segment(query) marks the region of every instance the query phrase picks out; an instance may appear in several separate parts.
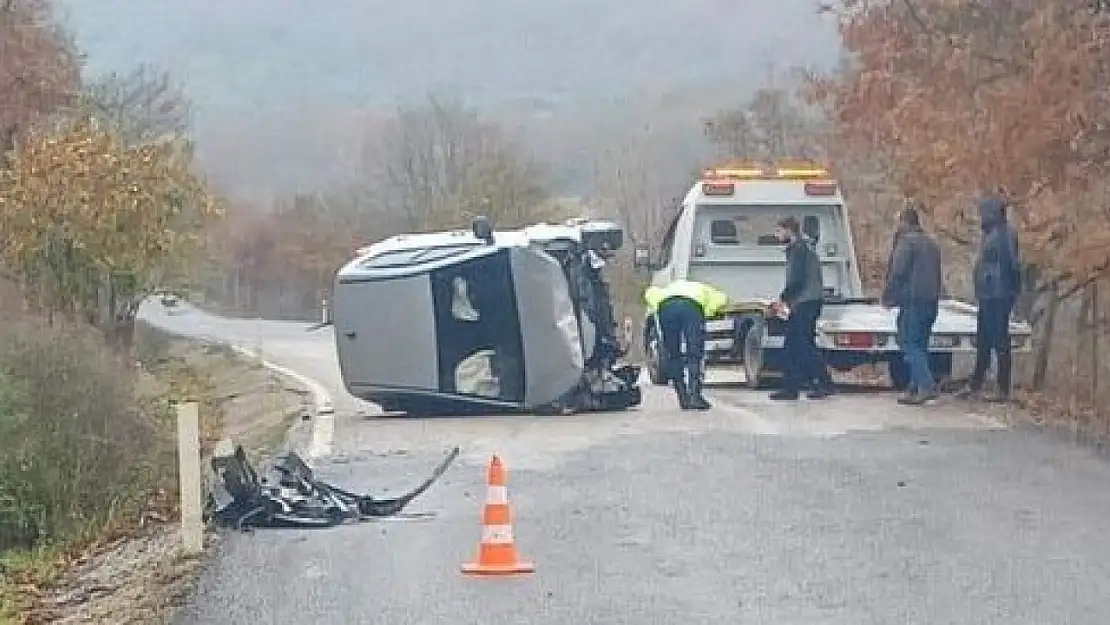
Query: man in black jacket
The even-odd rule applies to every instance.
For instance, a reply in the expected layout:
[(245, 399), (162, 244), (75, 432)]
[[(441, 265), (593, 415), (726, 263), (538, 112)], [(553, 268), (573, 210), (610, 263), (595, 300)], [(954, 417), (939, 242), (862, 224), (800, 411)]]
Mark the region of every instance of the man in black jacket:
[(979, 201), (980, 226), (982, 231), (979, 254), (974, 267), (974, 289), (978, 305), (977, 326), (976, 361), (968, 387), (959, 394), (966, 398), (980, 393), (993, 351), (997, 360), (998, 394), (987, 397), (988, 401), (1007, 402), (1011, 391), (1011, 340), (1009, 334), (1010, 315), (1021, 287), (1020, 257), (1017, 234), (1006, 218), (1004, 201), (993, 196)]
[(821, 312), (824, 293), (823, 280), (819, 258), (809, 242), (801, 234), (799, 221), (792, 217), (786, 217), (777, 222), (776, 237), (786, 245), (786, 282), (779, 299), (789, 310), (784, 341), (786, 367), (782, 389), (770, 395), (771, 400), (797, 400), (803, 386), (812, 386), (807, 396), (812, 399), (826, 398), (831, 394), (829, 379), (822, 355), (815, 343), (816, 325)]
[(897, 339), (910, 374), (910, 383), (905, 395), (899, 399), (899, 404), (920, 405), (937, 397), (936, 381), (929, 363), (929, 340), (937, 316), (942, 287), (942, 266), (940, 250), (934, 240), (922, 229), (917, 211), (913, 208), (906, 208), (901, 214), (888, 270), (887, 281), (882, 300), (885, 307), (899, 307), (897, 319)]

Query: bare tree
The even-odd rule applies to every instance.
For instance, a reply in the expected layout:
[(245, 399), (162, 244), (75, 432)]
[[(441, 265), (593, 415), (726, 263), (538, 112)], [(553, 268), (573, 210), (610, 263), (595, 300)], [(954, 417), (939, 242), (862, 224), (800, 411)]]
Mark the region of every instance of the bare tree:
[(725, 156), (738, 156), (756, 159), (780, 158), (789, 157), (810, 158), (819, 156), (822, 151), (820, 119), (795, 98), (792, 91), (780, 88), (771, 87), (758, 90), (748, 102), (737, 108), (722, 111), (704, 122), (704, 132), (707, 139)]
[(641, 244), (658, 245), (667, 224), (673, 216), (700, 163), (697, 155), (683, 153), (675, 148), (667, 136), (654, 132), (650, 123), (604, 151), (595, 163), (593, 190), (587, 202), (596, 216), (617, 219), (627, 231), (630, 242), (625, 253), (619, 256), (609, 275), (617, 316), (635, 316), (643, 299), (644, 276), (633, 270), (631, 248)]
[(184, 135), (188, 129), (191, 115), (191, 105), (180, 86), (173, 81), (168, 72), (161, 71), (150, 65), (144, 64), (125, 74), (111, 73), (90, 83), (83, 94), (82, 103), (87, 113), (99, 121), (107, 124), (130, 145), (152, 142), (166, 136)]
[(468, 218), (478, 214), (488, 215), (498, 226), (511, 227), (547, 217), (546, 172), (519, 149), (498, 125), (483, 120), (477, 111), (456, 100), (442, 99), (433, 96), (420, 106), (400, 109), (377, 136), (372, 137), (364, 146), (363, 161), (367, 188), (391, 219), (390, 228), (395, 231), (425, 230), (462, 225)]

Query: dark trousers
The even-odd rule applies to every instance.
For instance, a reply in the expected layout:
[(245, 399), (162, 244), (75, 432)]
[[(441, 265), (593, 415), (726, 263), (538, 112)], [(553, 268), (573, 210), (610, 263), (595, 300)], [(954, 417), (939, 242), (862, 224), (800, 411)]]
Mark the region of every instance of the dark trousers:
[(976, 360), (970, 383), (972, 390), (978, 391), (982, 387), (987, 370), (990, 368), (992, 351), (997, 359), (997, 380), (1000, 392), (1009, 394), (1011, 387), (1012, 367), (1011, 344), (1009, 333), (1009, 322), (1014, 302), (1012, 298), (983, 299), (979, 303), (977, 317), (976, 352)]
[(900, 307), (897, 318), (897, 339), (910, 374), (909, 392), (927, 393), (935, 390), (936, 383), (934, 374), (931, 370), (929, 358), (929, 344), (932, 331), (938, 312), (938, 302), (910, 302)]
[(784, 348), (786, 364), (784, 374), (783, 387), (786, 391), (795, 392), (818, 381), (823, 382), (829, 378), (821, 352), (815, 343), (816, 325), (822, 309), (821, 301), (811, 301), (798, 303), (792, 307), (785, 329)]
[(665, 369), (664, 373), (668, 380), (684, 380), (690, 385), (696, 386), (700, 383), (705, 341), (705, 320), (700, 306), (692, 300), (682, 297), (674, 297), (661, 303), (657, 314), (660, 326), (665, 359)]

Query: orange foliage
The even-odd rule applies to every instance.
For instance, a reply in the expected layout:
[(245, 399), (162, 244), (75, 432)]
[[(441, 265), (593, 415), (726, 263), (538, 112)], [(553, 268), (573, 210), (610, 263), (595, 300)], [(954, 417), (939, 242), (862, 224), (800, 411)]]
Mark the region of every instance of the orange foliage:
[(1058, 277), (1078, 283), (1096, 277), (1110, 267), (1110, 89), (1109, 21), (1103, 16), (1092, 16), (1085, 0), (844, 0), (837, 10), (843, 42), (854, 62), (839, 75), (811, 79), (811, 95), (832, 113), (836, 146), (847, 152), (876, 157), (903, 194), (923, 201), (938, 231), (968, 242), (976, 214), (971, 209), (975, 194), (1000, 190), (1013, 200), (1015, 217), (1028, 257)]
[(8, 0), (0, 4), (0, 146), (4, 149), (11, 148), (15, 137), (43, 115), (51, 112), (68, 102), (78, 83), (79, 67), (73, 51), (67, 49), (54, 27), (49, 3), (45, 0)]

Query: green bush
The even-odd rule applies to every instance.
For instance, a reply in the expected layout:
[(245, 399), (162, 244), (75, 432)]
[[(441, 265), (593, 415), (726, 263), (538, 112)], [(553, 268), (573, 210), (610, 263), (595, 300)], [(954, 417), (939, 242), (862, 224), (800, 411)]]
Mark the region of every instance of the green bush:
[(157, 418), (140, 410), (135, 397), (135, 376), (96, 334), (78, 329), (58, 329), (33, 320), (17, 320), (0, 328), (0, 550), (80, 538), (132, 515), (163, 475), (168, 444)]

